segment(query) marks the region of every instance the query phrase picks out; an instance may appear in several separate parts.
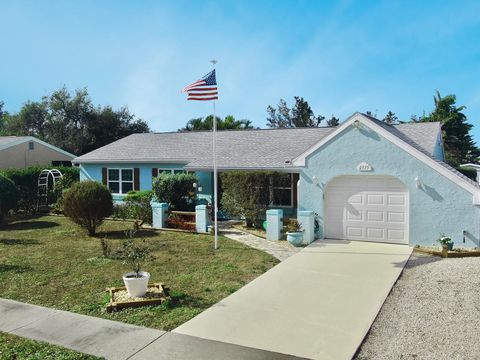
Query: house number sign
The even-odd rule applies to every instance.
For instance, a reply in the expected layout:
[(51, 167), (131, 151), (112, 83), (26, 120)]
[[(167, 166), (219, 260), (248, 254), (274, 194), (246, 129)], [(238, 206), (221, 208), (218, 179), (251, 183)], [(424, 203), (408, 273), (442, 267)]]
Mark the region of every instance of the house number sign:
[(369, 164), (365, 162), (361, 162), (363, 163), (358, 164), (357, 169), (360, 172), (369, 172), (373, 170), (372, 166)]

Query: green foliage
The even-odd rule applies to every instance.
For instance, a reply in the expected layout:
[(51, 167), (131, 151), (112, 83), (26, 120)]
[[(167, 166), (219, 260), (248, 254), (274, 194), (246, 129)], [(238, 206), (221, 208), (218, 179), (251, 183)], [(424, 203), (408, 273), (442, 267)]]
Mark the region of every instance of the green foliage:
[(111, 215), (113, 206), (112, 196), (108, 189), (103, 185), (94, 181), (83, 181), (74, 184), (71, 188), (65, 191), (63, 197), (64, 214), (78, 224), (87, 230), (90, 236), (95, 235), (96, 229), (103, 221), (104, 218)]
[(140, 243), (136, 240), (135, 236), (136, 232), (131, 230), (125, 232), (126, 237), (122, 243), (122, 257), (124, 260), (124, 264), (130, 265), (132, 271), (136, 273), (136, 277), (138, 278), (141, 267), (144, 262), (153, 259), (151, 255), (152, 251), (150, 247), (148, 247), (145, 239), (141, 239)]
[(382, 121), (386, 123), (391, 125), (393, 124), (397, 124), (398, 122), (398, 118), (394, 112), (390, 111), (388, 111), (388, 112), (385, 117), (384, 117)]
[(335, 127), (339, 125), (340, 123), (340, 119), (336, 117), (332, 114), (332, 117), (328, 120), (327, 121), (327, 126), (330, 127)]
[(131, 114), (127, 108), (123, 107), (118, 110), (114, 110), (109, 106), (102, 107), (93, 105), (86, 89), (77, 89), (73, 95), (64, 87), (36, 102), (27, 101), (17, 114), (4, 113), (0, 119), (0, 135), (16, 135), (20, 136), (29, 135), (34, 136), (51, 144), (74, 154), (81, 155), (131, 134), (150, 131), (147, 123)]
[(4, 220), (5, 216), (7, 215), (9, 211), (13, 209), (17, 206), (19, 195), (18, 191), (13, 182), (8, 178), (4, 176), (0, 175), (0, 225)]
[(456, 96), (452, 94), (442, 97), (438, 90), (434, 97), (435, 108), (428, 116), (424, 114), (422, 117), (412, 117), (412, 122), (441, 122), (442, 128), (446, 162), (455, 167), (463, 163), (475, 163), (480, 155), (480, 151), (476, 146), (470, 132), (474, 125), (468, 123), (466, 115), (463, 112), (465, 106), (456, 107)]
[(460, 172), (472, 180), (476, 181), (477, 177), (477, 172), (475, 169), (458, 167), (458, 168), (455, 169)]
[(285, 230), (288, 232), (303, 232), (304, 230), (301, 224), (295, 219), (291, 219), (285, 226)]
[(8, 169), (0, 170), (0, 174), (12, 180), (15, 184), (20, 193), (18, 208), (27, 212), (33, 212), (36, 210), (38, 197), (37, 195), (38, 191), (38, 178), (42, 170), (47, 169), (58, 169), (63, 175), (62, 181), (57, 186), (57, 192), (51, 192), (48, 197), (48, 203), (51, 204), (55, 203), (61, 195), (61, 190), (69, 188), (74, 183), (79, 181), (79, 169), (75, 167), (56, 166), (58, 167), (48, 166), (44, 167), (40, 166), (33, 166), (28, 168), (18, 169)]
[(436, 240), (442, 245), (449, 245), (447, 244), (452, 243), (452, 238), (444, 234), (441, 234), (439, 238), (439, 239)]
[[(219, 130), (223, 130), (234, 129), (238, 130), (251, 129), (253, 128), (252, 124), (250, 120), (237, 120), (231, 115), (227, 115), (224, 120), (216, 116), (217, 128)], [(189, 120), (184, 128), (180, 129), (180, 131), (190, 131), (209, 130), (213, 130), (213, 117), (214, 116), (210, 115), (204, 118), (197, 118)]]
[(195, 203), (193, 183), (198, 182), (197, 178), (194, 174), (186, 173), (176, 174), (162, 173), (153, 181), (153, 189), (156, 199), (160, 202), (169, 203), (172, 210), (183, 210), (187, 211), (193, 208)]
[[(325, 118), (324, 116), (320, 115), (316, 116), (307, 101), (302, 97), (294, 96), (295, 104), (293, 108), (289, 108), (285, 100), (281, 99), (276, 109), (269, 105), (267, 108), (267, 126), (273, 128), (292, 128), (315, 127), (319, 127), (321, 123)], [(332, 115), (331, 121), (336, 118)], [(337, 125), (328, 125), (332, 127)]]
[(142, 191), (130, 191), (124, 198), (124, 204), (120, 205), (121, 209), (122, 217), (120, 218), (127, 219), (133, 219), (139, 221), (135, 223), (136, 228), (139, 228), (143, 223), (147, 223), (152, 224), (152, 208), (150, 203), (154, 195), (153, 191), (149, 190)]
[(286, 174), (264, 171), (254, 171), (250, 172), (244, 171), (233, 171), (221, 173), (221, 179), (223, 191), (221, 202), (222, 207), (229, 215), (241, 217), (245, 218), (247, 226), (255, 225), (255, 227), (262, 228), (262, 222), (265, 218), (265, 212), (272, 201), (272, 196), (270, 193), (271, 185), (275, 182), (280, 180)]

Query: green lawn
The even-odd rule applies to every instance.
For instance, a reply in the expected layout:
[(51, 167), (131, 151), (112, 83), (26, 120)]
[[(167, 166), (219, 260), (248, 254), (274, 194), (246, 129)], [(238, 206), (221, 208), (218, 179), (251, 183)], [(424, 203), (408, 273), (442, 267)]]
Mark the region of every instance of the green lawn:
[(0, 333), (0, 359), (23, 360), (90, 360), (101, 359), (96, 357), (79, 353), (75, 351), (70, 350), (60, 347), (41, 342), (26, 339), (12, 335)]
[(151, 273), (151, 282), (163, 282), (170, 288), (173, 296), (171, 304), (167, 306), (127, 309), (109, 314), (105, 310), (105, 287), (123, 286), (122, 273), (130, 270), (119, 260), (102, 258), (99, 238), (106, 237), (112, 242), (114, 247), (118, 247), (126, 229), (131, 228), (131, 222), (107, 221), (100, 228), (97, 237), (88, 237), (83, 230), (64, 217), (45, 216), (23, 220), (13, 221), (0, 229), (0, 297), (11, 299), (144, 326), (167, 330), (175, 328), (241, 287), (275, 265), (279, 261), (267, 254), (223, 237), (219, 238), (220, 250), (214, 251), (212, 247), (213, 240), (212, 236), (162, 231), (143, 231), (136, 234), (147, 239), (154, 252), (155, 259), (145, 264), (144, 268)]

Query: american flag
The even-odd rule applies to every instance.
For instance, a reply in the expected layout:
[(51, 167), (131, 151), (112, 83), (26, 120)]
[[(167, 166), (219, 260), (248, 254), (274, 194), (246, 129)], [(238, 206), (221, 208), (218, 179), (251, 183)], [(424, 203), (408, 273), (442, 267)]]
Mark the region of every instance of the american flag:
[(217, 100), (218, 98), (218, 91), (216, 79), (215, 69), (203, 77), (199, 80), (185, 87), (182, 91), (188, 93), (187, 100), (196, 100), (200, 101)]

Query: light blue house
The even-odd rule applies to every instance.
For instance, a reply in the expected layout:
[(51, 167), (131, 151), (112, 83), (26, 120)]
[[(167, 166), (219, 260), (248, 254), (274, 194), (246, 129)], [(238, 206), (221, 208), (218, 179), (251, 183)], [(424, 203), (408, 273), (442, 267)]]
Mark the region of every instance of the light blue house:
[[(283, 208), (286, 215), (294, 215), (297, 210), (311, 210), (318, 214), (320, 226), (318, 237), (324, 238), (432, 245), (442, 233), (450, 235), (457, 246), (479, 247), (480, 231), (480, 186), (444, 163), (440, 123), (420, 123), (389, 125), (361, 113), (356, 113), (336, 128), (319, 128), (224, 131), (218, 133), (218, 166), (220, 171), (239, 170), (271, 170), (285, 173), (287, 181), (270, 189), (273, 208)], [(161, 171), (194, 171), (199, 178), (198, 202), (212, 202), (212, 136), (210, 132), (187, 132), (183, 133), (138, 134), (127, 137), (75, 159), (81, 170), (81, 179), (91, 179), (104, 182), (118, 200), (129, 191), (151, 189), (153, 177)]]

